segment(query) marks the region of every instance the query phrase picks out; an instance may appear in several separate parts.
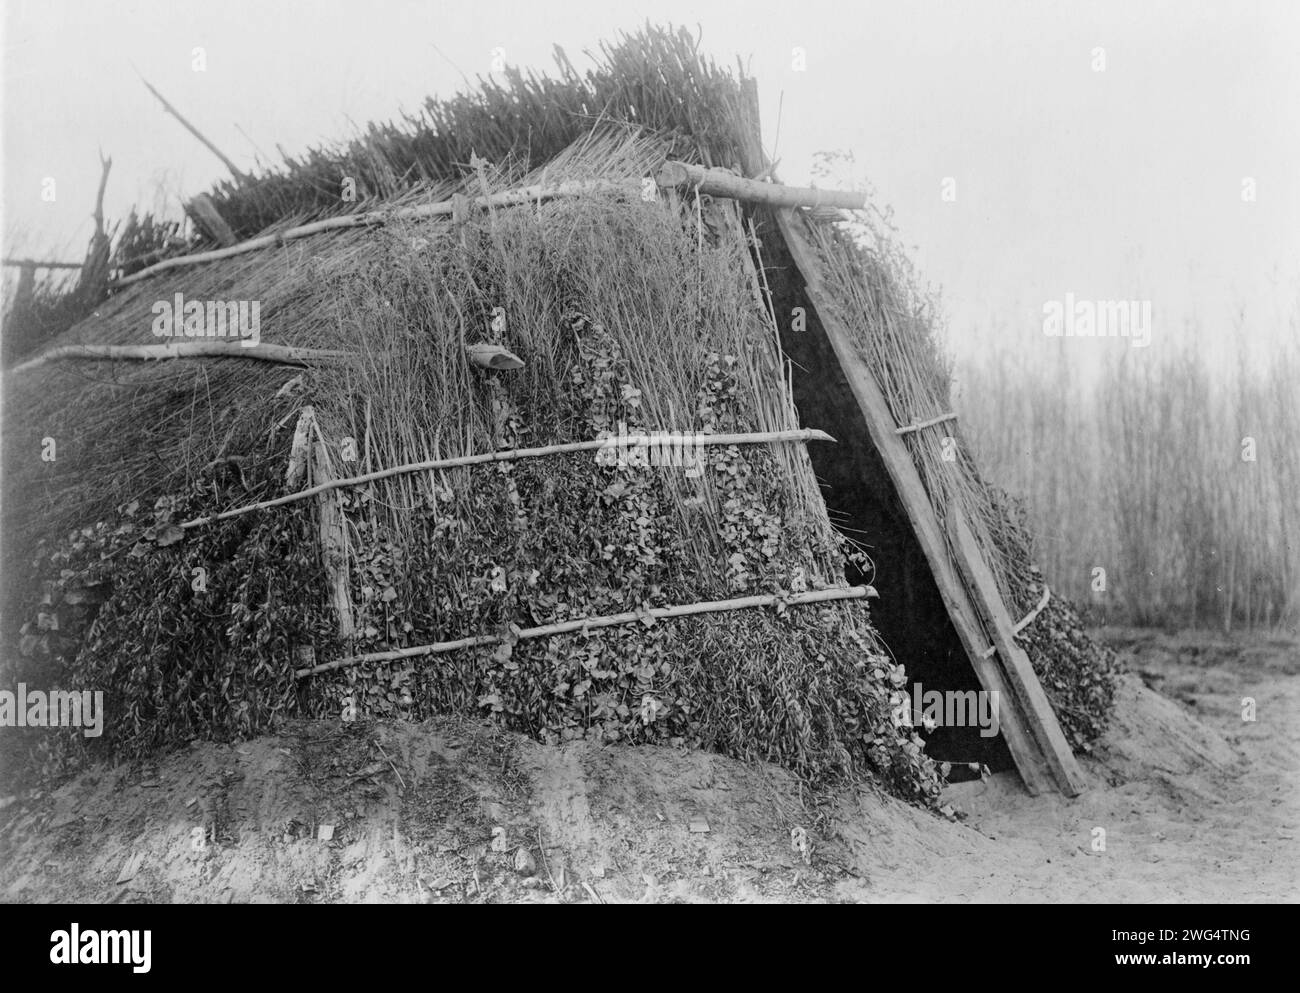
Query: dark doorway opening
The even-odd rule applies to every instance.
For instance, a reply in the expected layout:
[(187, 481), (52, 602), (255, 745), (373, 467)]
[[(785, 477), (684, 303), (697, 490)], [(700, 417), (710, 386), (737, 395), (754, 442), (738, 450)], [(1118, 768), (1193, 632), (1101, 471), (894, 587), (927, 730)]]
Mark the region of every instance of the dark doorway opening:
[[(802, 426), (823, 429), (837, 439), (837, 444), (807, 447), (833, 524), (866, 548), (876, 568), (870, 577), (848, 563), (845, 577), (852, 583), (872, 583), (880, 597), (870, 602), (873, 624), (899, 664), (903, 665), (909, 677), (908, 693), (916, 700), (916, 691), (980, 691), (981, 685), (959, 641), (925, 557), (824, 330), (804, 290), (804, 283), (774, 224), (768, 220), (760, 232), (767, 276), (783, 348), (793, 365), (793, 393)], [(954, 764), (949, 779), (957, 782), (978, 777), (965, 763), (984, 764), (994, 772), (1015, 768), (1001, 733), (985, 738), (978, 726), (940, 726), (929, 732), (920, 727), (920, 713), (913, 716), (931, 757)], [(806, 326), (801, 332), (793, 329), (794, 308), (803, 308)]]

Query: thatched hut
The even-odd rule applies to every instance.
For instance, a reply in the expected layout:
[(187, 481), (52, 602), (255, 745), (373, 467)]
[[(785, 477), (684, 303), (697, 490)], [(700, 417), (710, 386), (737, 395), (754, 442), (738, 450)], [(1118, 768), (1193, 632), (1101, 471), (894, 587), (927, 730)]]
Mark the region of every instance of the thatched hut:
[[(251, 736), (285, 715), (411, 717), (451, 711), (480, 715), (541, 738), (671, 743), (782, 763), (814, 780), (871, 777), (914, 799), (937, 795), (940, 761), (1009, 767), (1013, 759), (1035, 789), (1047, 781), (1033, 728), (1018, 720), (1019, 746), (963, 728), (939, 729), (928, 743), (897, 714), (909, 686), (958, 691), (1005, 684), (1029, 720), (1044, 689), (1070, 746), (1086, 749), (1109, 707), (1112, 662), (1039, 576), (1011, 506), (982, 481), (962, 440), (927, 310), (885, 243), (866, 241), (850, 213), (774, 205), (751, 82), (699, 56), (687, 33), (649, 30), (603, 50), (597, 67), (581, 75), (560, 54), (556, 77), (517, 74), (261, 176), (220, 184), (208, 198), (243, 246), (190, 245), (159, 260), (150, 221), (130, 224), (115, 250), (116, 286), (97, 308), (6, 375), (6, 634), (19, 648), (5, 681), (104, 689), (109, 720), (96, 747), (131, 756), (201, 736)], [(675, 449), (590, 448), (592, 440), (676, 432)], [(706, 192), (731, 176), (767, 187), (758, 200)], [(46, 770), (75, 755), (40, 738)], [(1033, 663), (1029, 681), (1006, 666), (1017, 651)], [(137, 361), (164, 343), (182, 358)], [(1013, 645), (998, 612), (1019, 622)], [(243, 342), (230, 332), (244, 302)], [(979, 560), (980, 577), (952, 564)]]

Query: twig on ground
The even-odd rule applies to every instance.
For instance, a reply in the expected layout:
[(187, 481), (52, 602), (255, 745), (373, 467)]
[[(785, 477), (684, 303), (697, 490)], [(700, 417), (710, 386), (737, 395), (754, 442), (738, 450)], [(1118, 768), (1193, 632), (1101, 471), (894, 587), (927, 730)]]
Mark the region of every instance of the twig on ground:
[(404, 792), (407, 788), (403, 778), (395, 764), (383, 749), (379, 742), (374, 742), (376, 748), (392, 768), (398, 779)]
[(548, 862), (546, 858), (543, 842), (541, 828), (539, 827), (537, 831), (538, 848), (543, 867), (546, 871), (547, 875), (550, 880), (553, 892), (559, 893), (560, 889), (557, 884), (555, 879), (550, 870)]

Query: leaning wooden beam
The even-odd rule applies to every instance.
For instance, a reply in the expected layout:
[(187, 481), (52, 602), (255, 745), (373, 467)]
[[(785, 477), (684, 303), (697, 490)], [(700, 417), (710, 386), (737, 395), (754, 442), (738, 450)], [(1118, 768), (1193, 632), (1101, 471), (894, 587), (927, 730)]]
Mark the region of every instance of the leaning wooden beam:
[(189, 341), (162, 345), (71, 345), (54, 347), (13, 368), (13, 372), (26, 371), (55, 360), (122, 360), (153, 361), (187, 358), (234, 358), (293, 365), (305, 365), (342, 361), (351, 356), (348, 351), (315, 349), (263, 343), (248, 347), (216, 341)]
[(752, 444), (774, 442), (836, 441), (829, 435), (815, 428), (784, 431), (710, 435), (673, 433), (622, 436), (524, 449), (507, 450), (406, 464), (358, 476), (338, 479), (290, 494), (182, 523), (180, 528), (188, 529), (306, 499), (328, 490), (361, 485), (393, 476), (421, 471), (451, 468), (584, 451), (673, 447), (681, 444), (709, 446)]
[(826, 207), (849, 209), (861, 209), (867, 207), (866, 193), (834, 191), (791, 187), (744, 178), (727, 171), (675, 161), (667, 161), (656, 176), (656, 183), (662, 188), (684, 188), (697, 189), (702, 193), (783, 208)]
[(165, 111), (176, 119), (207, 148), (223, 162), (236, 179), (242, 181), (247, 178), (221, 150), (167, 101), (167, 99), (141, 75), (141, 80), (148, 89), (162, 104)]
[(960, 509), (954, 505), (948, 509), (949, 525), (959, 563), (965, 572), (977, 606), (989, 620), (994, 642), (1002, 668), (1023, 712), (1029, 717), (1027, 724), (1047, 762), (1060, 791), (1069, 797), (1077, 796), (1086, 789), (1086, 782), (1026, 653), (1015, 643), (1013, 623), (998, 592), (996, 582)]
[(783, 602), (788, 606), (830, 601), (857, 599), (867, 596), (871, 590), (865, 586), (854, 586), (785, 595), (760, 595), (717, 601), (709, 601), (573, 620), (517, 630), (511, 635), (485, 635), (394, 650), (347, 657), (312, 667), (296, 670), (294, 677), (298, 678), (369, 662), (386, 662), (446, 653), (464, 649), (586, 631), (614, 626), (661, 619), (770, 606)]
[[(277, 246), (289, 241), (329, 231), (378, 225), (398, 220), (422, 219), (453, 214), (453, 200), (402, 208), (340, 215), (251, 239), (229, 247), (166, 259), (114, 282), (113, 286), (120, 287), (132, 284), (166, 270), (214, 261)], [(468, 207), (482, 209), (514, 206), (562, 197), (604, 192), (617, 192), (639, 195), (640, 186), (638, 181), (591, 180), (566, 182), (552, 187), (535, 186), (472, 198), (464, 198)]]
[(996, 661), (982, 657), (987, 641), (968, 592), (949, 558), (947, 541), (922, 480), (879, 385), (822, 284), (820, 259), (798, 230), (799, 219), (790, 210), (775, 211), (777, 225), (805, 285), (806, 292), (854, 396), (871, 439), (884, 464), (924, 554), (960, 642), (984, 690), (998, 695), (1001, 731), (1027, 789), (1033, 796), (1051, 788), (1052, 780), (1047, 764), (1025, 725), (1018, 697), (1013, 694)]

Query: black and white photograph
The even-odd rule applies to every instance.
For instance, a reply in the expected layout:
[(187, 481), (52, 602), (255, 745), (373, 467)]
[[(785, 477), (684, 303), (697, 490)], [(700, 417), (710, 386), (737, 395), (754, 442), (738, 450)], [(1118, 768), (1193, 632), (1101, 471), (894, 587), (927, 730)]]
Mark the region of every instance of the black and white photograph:
[[(144, 922), (199, 904), (212, 927), (264, 931), (247, 905), (911, 905), (910, 932), (938, 905), (993, 905), (1008, 923), (1095, 904), (1081, 949), (1116, 975), (1154, 965), (1241, 980), (1257, 965), (1243, 907), (1300, 899), (1300, 7), (1287, 0), (810, 3), (347, 0), (4, 0), (2, 53), (3, 471), (0, 492), (0, 903), (82, 910), (21, 954), (47, 966), (159, 974), (166, 942)], [(350, 912), (407, 927), (425, 912)]]

